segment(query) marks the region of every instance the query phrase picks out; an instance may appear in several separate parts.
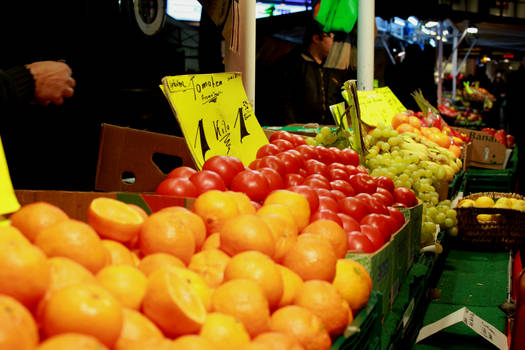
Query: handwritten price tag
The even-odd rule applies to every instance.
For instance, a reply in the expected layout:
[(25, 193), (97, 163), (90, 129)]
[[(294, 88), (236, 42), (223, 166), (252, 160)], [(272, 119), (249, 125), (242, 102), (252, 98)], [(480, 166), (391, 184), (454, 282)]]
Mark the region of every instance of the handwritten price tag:
[(383, 87), (368, 91), (358, 91), (358, 95), (361, 112), (361, 119), (367, 124), (373, 126), (377, 126), (381, 124), (389, 126), (394, 115), (400, 112), (406, 111), (407, 110), (388, 87)]
[(18, 210), (20, 206), (13, 189), (5, 156), (1, 140), (0, 138), (0, 222), (3, 221), (2, 215), (14, 212)]
[(257, 120), (251, 105), (248, 101), (242, 82), (240, 73), (217, 73), (190, 75), (170, 76), (162, 78), (164, 94), (167, 98), (178, 121), (196, 165), (200, 170), (206, 160), (216, 155), (228, 155), (238, 157), (247, 167), (256, 157), (256, 152), (262, 145), (267, 144), (268, 140), (262, 128)]

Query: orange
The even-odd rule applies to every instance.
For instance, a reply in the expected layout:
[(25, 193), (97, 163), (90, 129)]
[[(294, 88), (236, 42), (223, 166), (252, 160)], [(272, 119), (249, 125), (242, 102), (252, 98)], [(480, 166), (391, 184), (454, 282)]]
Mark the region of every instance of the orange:
[(102, 239), (102, 243), (107, 252), (109, 260), (106, 264), (115, 265), (120, 265), (124, 264), (126, 265), (135, 266), (135, 260), (132, 253), (130, 249), (120, 242), (108, 239)]
[(110, 265), (103, 268), (97, 273), (96, 278), (102, 287), (109, 291), (120, 303), (124, 307), (138, 310), (140, 307), (146, 291), (147, 285), (147, 276), (137, 268), (129, 265)]
[(30, 309), (34, 307), (38, 301), (45, 293), (50, 281), (50, 267), (46, 257), (42, 250), (18, 236), (15, 231), (8, 230), (12, 233), (3, 237), (0, 241), (0, 293), (13, 297)]
[(147, 290), (143, 302), (142, 310), (145, 315), (159, 326), (164, 333), (169, 336), (176, 336), (189, 333), (194, 333), (199, 331), (206, 317), (206, 309), (200, 298), (192, 288), (187, 280), (177, 272), (176, 268), (168, 266), (159, 269), (151, 273), (149, 277)]
[(258, 283), (262, 288), (268, 301), (270, 309), (275, 309), (278, 305), (281, 299), (283, 292), (283, 279), (276, 263), (263, 253), (256, 251), (246, 251), (233, 256), (226, 267), (224, 274), (225, 281), (241, 278), (245, 278), (252, 279)]
[(418, 129), (415, 129), (411, 124), (407, 123), (403, 123), (399, 125), (395, 130), (399, 132), (397, 133), (401, 133), (399, 134), (406, 132), (413, 132)]
[(231, 258), (224, 252), (218, 249), (207, 249), (209, 250), (204, 250), (193, 255), (189, 264), (188, 268), (200, 275), (210, 288), (214, 288), (220, 285), (224, 280), (224, 272), (228, 263)]
[(187, 335), (181, 336), (175, 339), (173, 343), (175, 348), (179, 350), (209, 350), (214, 348), (213, 344), (207, 339), (195, 334), (190, 334), (192, 335)]
[(440, 132), (438, 132), (431, 134), (429, 137), (431, 141), (444, 148), (448, 148), (450, 145), (451, 144), (450, 137)]
[(281, 204), (287, 206), (294, 218), (297, 225), (299, 231), (308, 225), (310, 218), (311, 213), (309, 203), (305, 197), (298, 193), (286, 190), (275, 190), (268, 195), (264, 201), (263, 206), (271, 204)]
[(336, 275), (332, 283), (347, 302), (351, 309), (354, 315), (367, 304), (372, 288), (372, 281), (370, 276), (361, 264), (351, 259), (338, 259), (336, 266)]
[(255, 214), (256, 210), (252, 203), (250, 199), (245, 193), (232, 191), (226, 191), (225, 193), (231, 197), (234, 201), (236, 204), (238, 211), (239, 214)]
[(7, 295), (0, 295), (0, 349), (14, 349), (19, 350), (34, 349), (37, 345), (39, 341), (39, 336), (36, 323), (28, 309), (17, 300)]
[(428, 138), (433, 132), (433, 131), (430, 127), (426, 127), (422, 126), (420, 129), (421, 134), (426, 137)]
[(61, 209), (59, 207), (47, 202), (40, 201), (24, 205), (9, 217), (11, 225), (17, 228), (32, 242), (33, 242), (36, 236), (41, 230), (50, 226), (60, 221), (67, 219), (68, 215)]
[(138, 235), (141, 227), (145, 220), (143, 215), (138, 211), (127, 204), (116, 199), (103, 197), (99, 197), (92, 200), (88, 208), (87, 217), (88, 222), (101, 237), (115, 240), (121, 242), (128, 242)]
[(92, 272), (95, 273), (106, 265), (108, 255), (106, 250), (103, 245), (100, 238), (94, 230), (87, 224), (81, 221), (70, 219), (66, 219), (46, 228), (39, 233), (35, 239), (35, 245), (41, 248), (48, 257), (61, 256), (69, 258), (77, 262), (85, 267)]
[(186, 267), (183, 261), (173, 255), (166, 253), (153, 253), (142, 258), (137, 266), (139, 270), (141, 270), (147, 277), (154, 271), (164, 266), (171, 266)]
[(208, 235), (220, 231), (223, 224), (226, 219), (237, 216), (239, 214), (236, 201), (229, 195), (224, 192), (217, 190), (210, 190), (198, 196), (195, 200), (192, 209), (192, 211), (198, 215), (203, 219), (206, 226)]
[(84, 334), (70, 332), (72, 333), (66, 333), (60, 334), (50, 337), (43, 342), (38, 346), (37, 350), (73, 350), (71, 349), (80, 350), (108, 350), (108, 348), (102, 344), (99, 340), (92, 336)]
[(285, 333), (294, 336), (301, 344), (305, 349), (312, 350), (328, 350), (331, 346), (331, 340), (327, 331), (324, 327), (320, 319), (310, 310), (300, 306), (294, 305), (289, 305), (276, 310), (272, 315), (270, 321), (270, 330)]
[(458, 158), (460, 158), (462, 153), (462, 152), (461, 148), (453, 144), (449, 144), (451, 145), (447, 148)]
[(409, 123), (409, 118), (407, 114), (403, 112), (400, 112), (395, 115), (394, 116), (391, 121), (391, 126), (395, 129), (397, 129), (398, 126), (402, 124)]
[(422, 125), (422, 123), (420, 119), (418, 117), (414, 116), (409, 116), (408, 119), (408, 123), (416, 129), (420, 129)]
[(348, 324), (350, 308), (348, 304), (339, 293), (338, 291), (330, 282), (318, 280), (305, 281), (297, 292), (292, 304), (307, 308), (315, 314), (321, 321), (324, 327), (331, 336), (341, 335)]
[(268, 344), (256, 343), (252, 342), (250, 343), (245, 345), (239, 348), (238, 350), (271, 350), (271, 349)]
[(130, 203), (126, 203), (127, 205), (138, 212), (143, 218), (145, 220), (149, 215), (146, 211), (145, 209), (144, 209), (140, 206), (136, 204)]
[(278, 306), (281, 307), (292, 304), (294, 298), (297, 291), (302, 285), (303, 281), (299, 275), (293, 271), (286, 267), (278, 264), (277, 266), (281, 274), (283, 281), (283, 292)]
[(148, 339), (163, 339), (164, 336), (158, 327), (150, 320), (140, 312), (129, 308), (123, 308), (123, 323), (121, 332), (118, 339), (115, 344), (113, 350), (126, 350), (129, 343), (131, 342)]
[(284, 256), (294, 242), (296, 241), (298, 233), (296, 224), (292, 220), (291, 222), (281, 217), (274, 215), (260, 215), (260, 217), (267, 225), (271, 232), (275, 242), (275, 251), (273, 259), (277, 262), (281, 262)]
[(179, 349), (175, 346), (173, 341), (165, 337), (160, 339), (155, 338), (147, 339), (140, 339), (126, 342), (124, 350), (175, 350)]
[(25, 244), (30, 244), (31, 242), (24, 236), (20, 230), (13, 226), (8, 225), (6, 226), (0, 225), (0, 244), (5, 244), (2, 242), (8, 242), (12, 240), (15, 240)]
[(207, 234), (206, 227), (202, 218), (189, 210), (183, 207), (177, 206), (172, 206), (160, 210), (159, 212), (171, 213), (176, 216), (180, 218), (184, 224), (190, 228), (194, 234), (196, 251), (200, 250), (206, 238)]
[(337, 258), (341, 258), (345, 257), (347, 250), (347, 243), (348, 239), (345, 231), (340, 225), (333, 221), (325, 219), (321, 219), (311, 223), (306, 227), (302, 230), (302, 234), (309, 233), (321, 236), (327, 239), (332, 245), (334, 249)]
[(197, 273), (187, 268), (183, 267), (173, 267), (175, 266), (169, 268), (176, 270), (178, 274), (184, 278), (194, 292), (198, 295), (202, 302), (205, 307), (206, 311), (211, 311), (211, 297), (214, 290), (208, 286), (203, 278)]
[(283, 261), (283, 265), (287, 267), (299, 275), (303, 281), (314, 279), (332, 281), (335, 275), (335, 267), (337, 259), (334, 249), (330, 242), (326, 239), (318, 235), (308, 234), (301, 234), (286, 254)]
[(294, 336), (288, 333), (278, 332), (274, 331), (270, 331), (261, 334), (254, 338), (252, 342), (265, 345), (273, 350), (304, 350), (303, 346), (300, 343)]
[(106, 346), (110, 348), (114, 345), (120, 334), (123, 322), (122, 307), (118, 301), (106, 290), (102, 287), (98, 285), (90, 283), (76, 283), (62, 288), (52, 293), (45, 308), (43, 318), (43, 328), (44, 334), (48, 337), (63, 333), (72, 332), (76, 332), (93, 336)]
[(244, 214), (226, 220), (223, 225), (220, 231), (220, 249), (232, 256), (243, 251), (254, 250), (259, 251), (273, 258), (275, 247), (275, 242), (272, 234), (269, 228), (261, 218), (254, 214)]
[(201, 248), (201, 250), (214, 249), (219, 249), (220, 247), (220, 234), (220, 232), (213, 233), (207, 237), (203, 244)]
[(282, 219), (287, 221), (287, 225), (292, 225), (298, 233), (299, 231), (297, 225), (289, 207), (283, 204), (273, 203), (275, 204), (267, 204), (259, 208), (256, 213), (259, 216), (276, 216)]
[(230, 315), (240, 320), (252, 338), (253, 337), (269, 329), (270, 309), (264, 291), (258, 283), (250, 279), (235, 279), (225, 282), (218, 287), (212, 295), (212, 310)]
[(242, 322), (233, 316), (227, 314), (216, 312), (210, 312), (207, 316), (205, 321), (200, 331), (199, 335), (213, 344), (213, 349), (222, 350), (235, 349), (247, 344), (250, 342), (250, 336)]
[(195, 237), (193, 231), (185, 224), (183, 219), (169, 213), (158, 212), (149, 216), (143, 225), (139, 235), (139, 245), (141, 252), (145, 255), (161, 252), (172, 254), (181, 260), (187, 265), (195, 251)]

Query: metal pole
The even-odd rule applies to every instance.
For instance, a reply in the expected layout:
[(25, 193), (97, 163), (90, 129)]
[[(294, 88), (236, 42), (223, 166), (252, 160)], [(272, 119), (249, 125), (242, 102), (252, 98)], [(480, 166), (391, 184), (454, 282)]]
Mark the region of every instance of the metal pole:
[[(438, 33), (439, 40), (438, 41), (438, 78), (437, 99), (437, 103), (440, 104), (442, 103), (442, 87), (443, 79), (442, 75), (443, 67), (443, 49), (442, 32), (443, 32), (442, 28), (442, 24), (440, 21), (438, 25), (439, 26)], [(424, 113), (427, 111), (423, 111)]]
[(357, 51), (358, 52), (357, 81), (358, 90), (365, 91), (373, 90), (374, 68), (374, 52), (375, 30), (375, 2), (368, 0), (359, 0), (358, 7), (358, 18), (357, 22), (358, 26)]
[(458, 48), (458, 33), (455, 29), (454, 31), (453, 40), (453, 46), (454, 50), (452, 53), (452, 80), (453, 78), (452, 85), (452, 101), (453, 103), (456, 99), (457, 76), (458, 72), (457, 68)]

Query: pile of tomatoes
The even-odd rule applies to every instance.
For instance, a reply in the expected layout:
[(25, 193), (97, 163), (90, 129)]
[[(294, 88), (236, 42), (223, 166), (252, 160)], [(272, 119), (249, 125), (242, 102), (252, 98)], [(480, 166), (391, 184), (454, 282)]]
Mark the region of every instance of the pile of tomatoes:
[(270, 136), (269, 142), (259, 149), (255, 160), (246, 168), (238, 158), (222, 155), (214, 156), (205, 161), (200, 171), (184, 166), (173, 169), (164, 181), (159, 184), (156, 190), (158, 194), (186, 197), (196, 197), (202, 193), (212, 189), (224, 191), (230, 190), (245, 193), (251, 200), (254, 206), (258, 208), (271, 191), (285, 189), (303, 194), (309, 202), (311, 211), (311, 221), (322, 219), (332, 220), (340, 224), (348, 234), (349, 249), (369, 253), (378, 249), (390, 240), (390, 236), (403, 226), (405, 219), (398, 206), (411, 207), (417, 205), (418, 201), (413, 191), (403, 187), (395, 187), (393, 181), (385, 176), (372, 178), (363, 166), (359, 166), (359, 155), (353, 150), (349, 148), (341, 150), (335, 147), (328, 147), (307, 145), (301, 136), (284, 131), (277, 131)]

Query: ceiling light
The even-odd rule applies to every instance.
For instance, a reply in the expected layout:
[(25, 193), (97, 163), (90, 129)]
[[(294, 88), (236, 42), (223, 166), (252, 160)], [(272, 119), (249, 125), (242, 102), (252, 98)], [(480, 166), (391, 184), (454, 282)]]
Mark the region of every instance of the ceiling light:
[(394, 23), (395, 23), (401, 26), (405, 26), (405, 21), (402, 19), (398, 17), (395, 17), (394, 19)]
[(429, 28), (430, 28), (434, 27), (438, 25), (438, 22), (434, 21), (429, 21), (427, 22), (426, 22), (425, 26)]
[(467, 33), (473, 34), (477, 34), (478, 32), (478, 28), (476, 27), (469, 27), (466, 29)]
[(409, 16), (411, 17), (408, 17), (407, 21), (412, 24), (412, 25), (417, 26), (419, 22), (417, 18), (413, 16)]

